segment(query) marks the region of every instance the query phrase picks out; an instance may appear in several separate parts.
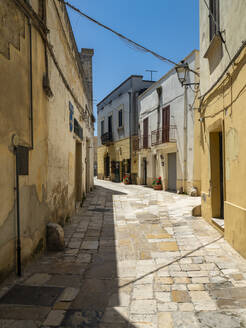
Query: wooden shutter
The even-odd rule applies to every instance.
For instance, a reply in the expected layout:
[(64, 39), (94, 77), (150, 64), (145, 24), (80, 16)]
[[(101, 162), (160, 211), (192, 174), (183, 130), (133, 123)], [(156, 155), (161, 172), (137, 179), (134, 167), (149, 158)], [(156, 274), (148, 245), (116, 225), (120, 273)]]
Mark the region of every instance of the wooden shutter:
[(166, 106), (168, 107), (163, 108), (162, 113), (162, 143), (169, 142), (170, 123), (170, 106)]
[(143, 122), (143, 148), (146, 148), (144, 149), (148, 148), (148, 117), (144, 119)]

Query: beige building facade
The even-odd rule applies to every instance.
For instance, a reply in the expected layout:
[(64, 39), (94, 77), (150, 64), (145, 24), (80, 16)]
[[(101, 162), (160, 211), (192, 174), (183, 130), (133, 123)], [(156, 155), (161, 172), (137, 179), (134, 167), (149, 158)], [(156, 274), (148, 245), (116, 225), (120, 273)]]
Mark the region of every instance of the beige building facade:
[(245, 192), (246, 170), (246, 140), (245, 129), (246, 115), (245, 108), (246, 52), (245, 35), (246, 23), (245, 19), (246, 9), (246, 3), (242, 0), (235, 1), (225, 0), (221, 1), (215, 0), (210, 2), (210, 15), (204, 1), (200, 1), (200, 77), (201, 99), (199, 109), (201, 122), (200, 127), (201, 159), (202, 167), (201, 176), (202, 216), (223, 232), (226, 239), (241, 255), (246, 256), (246, 245), (245, 241), (246, 227), (246, 196)]
[[(20, 234), (21, 248), (21, 263), (26, 261), (46, 247), (46, 223), (51, 222), (63, 223), (74, 212), (76, 203), (81, 201), (93, 186), (93, 151), (94, 117), (92, 113), (92, 74), (91, 65), (93, 50), (84, 48), (79, 54), (74, 38), (65, 6), (58, 1), (18, 0), (5, 0), (0, 3), (1, 34), (0, 39), (0, 99), (0, 166), (1, 170), (0, 183), (1, 204), (0, 211), (0, 279), (16, 267), (17, 257), (16, 252), (17, 228), (17, 198), (19, 197)], [(17, 187), (17, 174), (19, 182)]]

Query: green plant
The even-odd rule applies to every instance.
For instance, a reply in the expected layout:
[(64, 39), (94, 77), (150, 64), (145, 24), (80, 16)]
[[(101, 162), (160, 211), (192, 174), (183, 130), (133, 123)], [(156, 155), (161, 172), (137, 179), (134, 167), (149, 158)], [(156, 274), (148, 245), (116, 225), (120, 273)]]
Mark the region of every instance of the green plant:
[(123, 178), (123, 183), (125, 184), (129, 184), (130, 182), (130, 177), (127, 175), (126, 174)]
[(153, 187), (157, 185), (161, 185), (161, 177), (157, 177), (159, 178), (155, 178), (153, 181), (152, 185)]

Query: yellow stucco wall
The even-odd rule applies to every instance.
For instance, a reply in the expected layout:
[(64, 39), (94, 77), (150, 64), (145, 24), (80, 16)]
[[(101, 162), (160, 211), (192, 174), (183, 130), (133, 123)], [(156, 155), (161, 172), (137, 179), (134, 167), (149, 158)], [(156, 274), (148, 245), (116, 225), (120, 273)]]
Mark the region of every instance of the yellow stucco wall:
[[(104, 173), (104, 158), (108, 152), (109, 158), (110, 156), (110, 161), (117, 161), (121, 162), (130, 158), (130, 139), (126, 138), (113, 143), (108, 146), (104, 146), (98, 147), (97, 151), (98, 165), (98, 177), (99, 179), (103, 179), (105, 178)], [(137, 151), (136, 153), (132, 147), (132, 161), (131, 170), (132, 174), (137, 174), (138, 170), (138, 158)], [(112, 173), (110, 167), (110, 175), (111, 179), (115, 179)], [(122, 180), (122, 176), (121, 172), (120, 173), (120, 177)], [(121, 171), (122, 168), (123, 167), (120, 167), (120, 171)], [(133, 144), (133, 139), (132, 142)]]
[[(246, 171), (246, 141), (245, 126), (246, 116), (245, 107), (246, 97), (245, 93), (246, 69), (246, 50), (244, 49), (241, 54), (236, 60), (235, 65), (231, 66), (220, 82), (206, 97), (201, 108), (201, 117), (205, 118), (201, 126), (201, 161), (202, 165), (201, 176), (202, 206), (202, 214), (206, 219), (210, 220), (213, 214), (214, 202), (216, 202), (216, 197), (212, 201), (213, 188), (217, 188), (214, 176), (211, 172), (211, 157), (216, 158), (216, 152), (210, 149), (210, 144), (216, 145), (213, 142), (212, 132), (222, 131), (223, 137), (224, 196), (225, 237), (232, 245), (232, 246), (244, 256), (246, 256), (245, 233), (246, 235), (246, 195), (245, 191)], [(212, 180), (214, 185), (211, 184)]]
[[(16, 211), (15, 204), (16, 197), (15, 190), (15, 157), (11, 140), (13, 134), (17, 134), (22, 145), (31, 147), (30, 111), (29, 50), (29, 33), (27, 19), (15, 6), (13, 1), (6, 1), (0, 5), (0, 16), (5, 15), (6, 31), (1, 37), (0, 50), (0, 99), (0, 120), (1, 124), (0, 133), (0, 170), (5, 173), (0, 175), (0, 192), (1, 196), (0, 219), (0, 279), (5, 276), (7, 272), (15, 266)], [(33, 59), (33, 74), (36, 78), (33, 81), (33, 123), (36, 148), (29, 152), (29, 175), (25, 177), (20, 177), (20, 201), (22, 245), (22, 260), (24, 261), (37, 249), (45, 245), (44, 232), (45, 227), (43, 221), (48, 213), (48, 209), (44, 202), (44, 194), (46, 189), (47, 167), (47, 122), (46, 118), (47, 108), (46, 94), (36, 91), (42, 89), (42, 77), (45, 71), (44, 50), (43, 43), (37, 31), (32, 28), (33, 45), (32, 49)]]
[[(49, 74), (53, 97), (48, 98), (43, 88), (43, 77), (46, 71), (44, 43), (37, 28), (31, 24), (32, 39), (33, 101), (33, 117), (34, 149), (29, 150), (29, 176), (20, 176), (20, 205), (22, 258), (23, 262), (44, 248), (46, 243), (46, 225), (48, 221), (64, 222), (66, 216), (73, 213), (75, 206), (75, 147), (76, 139), (73, 133), (69, 133), (69, 117), (68, 102), (73, 100), (48, 52)], [(0, 170), (5, 173), (0, 175), (0, 192), (1, 196), (0, 217), (0, 281), (16, 264), (16, 206), (15, 177), (15, 157), (12, 144), (12, 135), (17, 133), (21, 145), (31, 147), (30, 96), (30, 64), (29, 57), (30, 45), (28, 20), (12, 0), (7, 0), (0, 3), (0, 21), (5, 20), (5, 26), (0, 42), (0, 100)], [(49, 36), (55, 53), (63, 53), (58, 59), (59, 64), (64, 70), (64, 75), (77, 92), (78, 99), (84, 107), (88, 102), (83, 86), (79, 78), (76, 63), (73, 58), (62, 33), (56, 10), (49, 1), (47, 22), (52, 28)], [(82, 119), (78, 110), (74, 104), (75, 116), (82, 126), (84, 134), (81, 163), (83, 169), (82, 182), (84, 193), (86, 190), (86, 149), (86, 139), (90, 139), (93, 134), (93, 128), (90, 123)], [(93, 163), (93, 147), (87, 147), (91, 158), (87, 163)], [(93, 187), (93, 165), (91, 165), (90, 187)], [(38, 0), (33, 0), (34, 9), (37, 10)]]

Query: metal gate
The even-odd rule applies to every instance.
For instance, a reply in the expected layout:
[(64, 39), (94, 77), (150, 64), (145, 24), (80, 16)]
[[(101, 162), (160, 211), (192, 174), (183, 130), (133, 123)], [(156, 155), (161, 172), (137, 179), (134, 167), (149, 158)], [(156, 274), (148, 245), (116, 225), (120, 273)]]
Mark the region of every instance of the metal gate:
[(172, 191), (176, 191), (176, 178), (177, 180), (176, 173), (176, 153), (169, 153), (168, 156), (168, 190)]

